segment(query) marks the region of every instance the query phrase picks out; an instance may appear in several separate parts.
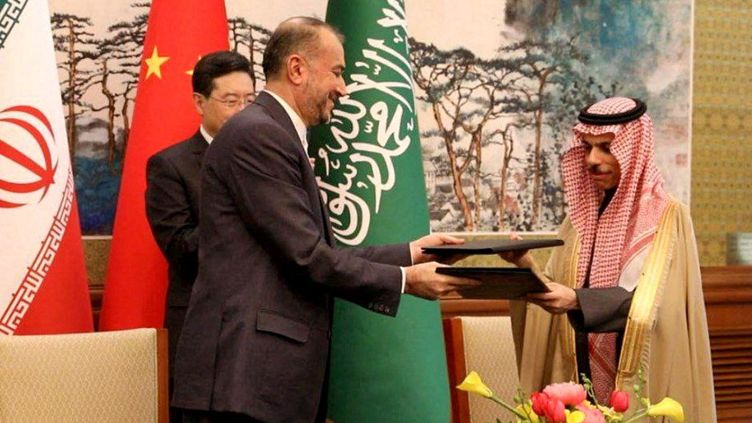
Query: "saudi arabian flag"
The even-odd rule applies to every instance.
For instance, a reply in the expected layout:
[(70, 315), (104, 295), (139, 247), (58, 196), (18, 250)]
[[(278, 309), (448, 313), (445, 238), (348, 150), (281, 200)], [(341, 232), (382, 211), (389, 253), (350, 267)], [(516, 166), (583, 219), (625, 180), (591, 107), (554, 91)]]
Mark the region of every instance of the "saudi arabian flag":
[[(341, 99), (329, 124), (313, 129), (311, 150), (322, 194), (327, 202), (333, 229), (340, 246), (375, 245), (410, 241), (429, 233), (428, 216), (418, 126), (413, 92), (404, 3), (400, 0), (329, 0), (326, 21), (343, 32), (346, 63), (345, 77), (349, 96)], [(448, 382), (439, 304), (404, 295), (396, 318), (379, 315), (344, 301), (337, 301), (334, 313), (329, 401), (329, 416), (337, 423), (389, 423), (418, 422), (443, 423), (449, 421), (449, 405)]]

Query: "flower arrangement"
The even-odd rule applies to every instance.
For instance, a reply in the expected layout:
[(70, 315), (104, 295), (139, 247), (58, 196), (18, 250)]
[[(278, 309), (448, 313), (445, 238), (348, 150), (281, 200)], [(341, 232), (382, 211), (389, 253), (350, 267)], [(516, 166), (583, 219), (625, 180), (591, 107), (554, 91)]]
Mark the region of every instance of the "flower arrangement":
[[(640, 405), (630, 417), (623, 414), (629, 409), (630, 395), (623, 391), (615, 391), (610, 395), (609, 406), (599, 404), (595, 399), (590, 381), (585, 378), (582, 385), (570, 382), (547, 385), (542, 391), (534, 392), (528, 399), (520, 390), (514, 399), (515, 406), (510, 405), (495, 396), (494, 392), (484, 384), (478, 374), (472, 370), (457, 388), (461, 390), (480, 395), (493, 401), (505, 408), (515, 416), (518, 423), (631, 423), (647, 417), (666, 416), (677, 422), (684, 422), (683, 408), (678, 402), (668, 397), (655, 404), (651, 404), (648, 398), (643, 396), (642, 390), (646, 380), (640, 370), (634, 389)], [(502, 423), (498, 418), (496, 423)], [(594, 400), (588, 400), (588, 396)]]

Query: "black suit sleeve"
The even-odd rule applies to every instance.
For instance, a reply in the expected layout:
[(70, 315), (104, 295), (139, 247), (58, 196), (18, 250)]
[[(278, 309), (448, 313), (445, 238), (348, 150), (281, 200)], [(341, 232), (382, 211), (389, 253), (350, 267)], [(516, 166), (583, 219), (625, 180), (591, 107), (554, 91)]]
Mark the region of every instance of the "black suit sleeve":
[(318, 192), (314, 180), (304, 181), (303, 166), (310, 166), (297, 145), (298, 140), (291, 139), (290, 135), (275, 124), (254, 126), (253, 136), (241, 126), (228, 136), (240, 139), (234, 146), (227, 171), (229, 175), (226, 179), (242, 218), (249, 230), (290, 273), (301, 275), (296, 279), (304, 283), (308, 281), (325, 286), (335, 294), (375, 311), (390, 315), (396, 315), (401, 293), (401, 273), (398, 267), (366, 260), (350, 249), (337, 249), (328, 245), (323, 237), (320, 219), (313, 211), (313, 201), (318, 201)]
[(360, 257), (373, 262), (401, 266), (408, 266), (412, 265), (412, 262), (409, 244), (404, 243), (402, 244), (398, 244), (379, 246), (356, 248), (352, 249), (355, 254)]
[(620, 287), (610, 288), (584, 288), (575, 290), (580, 306), (579, 310), (570, 311), (568, 315), (572, 326), (579, 332), (613, 332), (624, 331), (634, 292)]
[(147, 165), (146, 213), (153, 234), (160, 248), (170, 263), (179, 263), (185, 260), (197, 261), (198, 239), (198, 223), (192, 212), (186, 187), (173, 164), (165, 158), (155, 155), (150, 158)]

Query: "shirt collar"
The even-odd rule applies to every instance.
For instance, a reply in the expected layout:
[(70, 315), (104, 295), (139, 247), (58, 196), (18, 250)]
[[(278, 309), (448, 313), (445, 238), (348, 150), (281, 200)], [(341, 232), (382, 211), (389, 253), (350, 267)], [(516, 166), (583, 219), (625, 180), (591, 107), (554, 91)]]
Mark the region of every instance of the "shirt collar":
[(280, 103), (283, 108), (290, 118), (298, 135), (304, 150), (307, 154), (308, 147), (307, 136), (307, 128), (301, 117), (297, 114), (287, 102), (275, 93), (269, 90), (263, 90), (272, 96), (276, 101)]
[(206, 140), (207, 144), (211, 144), (212, 140), (213, 142), (213, 137), (209, 135), (209, 134), (203, 126), (201, 124), (199, 129), (201, 134), (205, 140)]

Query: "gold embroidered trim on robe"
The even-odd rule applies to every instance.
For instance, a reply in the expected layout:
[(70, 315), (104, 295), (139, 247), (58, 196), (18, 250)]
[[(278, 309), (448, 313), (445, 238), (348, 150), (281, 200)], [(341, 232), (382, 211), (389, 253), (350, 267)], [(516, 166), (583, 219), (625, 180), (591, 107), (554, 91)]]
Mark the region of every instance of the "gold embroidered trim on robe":
[(616, 389), (622, 389), (623, 382), (636, 374), (643, 359), (643, 355), (648, 353), (650, 333), (655, 323), (656, 313), (664, 281), (670, 266), (671, 253), (674, 247), (676, 233), (675, 229), (678, 216), (678, 209), (676, 201), (670, 201), (664, 212), (660, 222), (648, 256), (634, 294), (625, 330), (616, 379)]
[[(561, 338), (562, 346), (562, 350), (567, 358), (572, 361), (572, 365), (574, 370), (574, 377), (579, 381), (579, 370), (577, 366), (576, 348), (575, 341), (575, 333), (574, 329), (567, 320), (566, 323), (561, 325), (562, 330), (563, 332)], [(572, 250), (569, 260), (569, 268), (570, 270), (567, 275), (566, 286), (573, 289), (576, 287), (577, 281), (577, 262), (579, 257), (580, 245), (579, 235), (575, 237), (575, 246)]]

